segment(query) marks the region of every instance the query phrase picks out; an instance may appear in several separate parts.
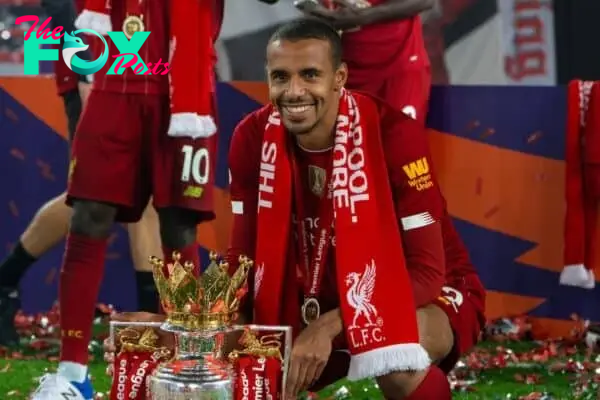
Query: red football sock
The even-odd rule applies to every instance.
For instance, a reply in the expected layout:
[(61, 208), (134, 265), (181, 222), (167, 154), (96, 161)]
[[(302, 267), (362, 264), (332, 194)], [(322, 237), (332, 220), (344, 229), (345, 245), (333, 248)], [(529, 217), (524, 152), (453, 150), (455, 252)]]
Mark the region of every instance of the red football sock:
[(447, 377), (442, 370), (435, 366), (431, 366), (425, 378), (413, 393), (404, 399), (407, 400), (452, 400), (452, 395), (449, 383)]
[(88, 347), (91, 337), (92, 325), (95, 312), (95, 306), (102, 281), (107, 243), (107, 239), (94, 239), (84, 236), (70, 233), (67, 238), (59, 288), (59, 305), (61, 320), (61, 353), (60, 360), (73, 362), (85, 365), (88, 363)]
[(191, 262), (194, 266), (194, 272), (195, 276), (198, 276), (200, 272), (200, 262), (198, 244), (195, 242), (183, 248), (178, 248), (174, 249), (163, 246), (162, 248), (165, 261), (165, 264), (172, 263), (173, 261), (173, 252), (177, 252), (181, 255), (180, 262), (182, 263)]

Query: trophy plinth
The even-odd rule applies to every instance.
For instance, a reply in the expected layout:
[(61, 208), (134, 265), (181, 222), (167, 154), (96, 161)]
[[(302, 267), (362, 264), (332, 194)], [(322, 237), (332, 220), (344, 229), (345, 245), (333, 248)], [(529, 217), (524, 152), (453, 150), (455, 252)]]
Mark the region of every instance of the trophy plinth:
[(153, 274), (161, 300), (161, 304), (167, 315), (166, 320), (160, 328), (175, 335), (175, 353), (173, 359), (158, 366), (149, 377), (147, 385), (149, 398), (153, 400), (226, 400), (233, 399), (234, 378), (232, 367), (223, 353), (226, 334), (231, 332), (231, 326), (242, 298), (247, 290), (247, 276), (253, 262), (244, 257), (240, 257), (239, 266), (233, 275), (229, 275), (229, 267), (225, 262), (218, 263), (216, 253), (211, 253), (211, 263), (202, 275), (197, 279), (193, 274), (193, 264), (180, 264), (178, 255), (174, 254), (174, 263), (168, 266), (154, 256), (150, 261), (153, 265)]
[(196, 333), (189, 333), (180, 331), (175, 334), (176, 345), (175, 356), (171, 361), (159, 365), (150, 377), (148, 387), (151, 400), (226, 400), (233, 399), (234, 374), (231, 365), (225, 361), (222, 352), (224, 332), (208, 331)]

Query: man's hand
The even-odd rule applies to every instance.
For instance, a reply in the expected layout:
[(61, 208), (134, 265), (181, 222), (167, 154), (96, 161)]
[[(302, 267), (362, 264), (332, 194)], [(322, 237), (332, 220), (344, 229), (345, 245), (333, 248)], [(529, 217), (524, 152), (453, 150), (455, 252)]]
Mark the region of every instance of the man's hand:
[(332, 339), (328, 331), (321, 329), (321, 325), (318, 320), (303, 330), (296, 339), (293, 345), (291, 355), (290, 366), (287, 379), (286, 394), (286, 399), (295, 399), (299, 393), (309, 388), (321, 375), (326, 365), (332, 350)]
[[(124, 313), (118, 313), (111, 316), (111, 321), (128, 322), (162, 322), (166, 319), (164, 315), (154, 314), (146, 312), (128, 312)], [(117, 350), (116, 344), (112, 342), (110, 337), (105, 339), (103, 344), (104, 356), (104, 360), (109, 364), (106, 371), (109, 376), (113, 375), (112, 367), (114, 360), (115, 353)], [(157, 333), (159, 337), (158, 346), (161, 347), (166, 347), (172, 351), (174, 348), (174, 338), (172, 334), (157, 330)], [(145, 327), (139, 327), (138, 329), (144, 331)]]
[(328, 23), (338, 30), (347, 30), (357, 28), (367, 23), (363, 12), (365, 8), (352, 3), (347, 0), (333, 0), (336, 6), (336, 9), (330, 9), (321, 4), (319, 1), (298, 1), (294, 4), (298, 9), (305, 13), (305, 15), (320, 19)]

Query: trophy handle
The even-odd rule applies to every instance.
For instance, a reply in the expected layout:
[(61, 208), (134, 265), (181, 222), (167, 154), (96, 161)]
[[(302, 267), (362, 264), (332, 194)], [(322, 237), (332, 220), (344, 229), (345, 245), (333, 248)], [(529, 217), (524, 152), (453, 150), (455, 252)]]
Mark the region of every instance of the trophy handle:
[(116, 346), (115, 334), (119, 328), (156, 328), (160, 329), (162, 322), (140, 322), (134, 321), (130, 322), (114, 321), (110, 321), (109, 326), (109, 337), (112, 344)]
[(285, 400), (285, 389), (287, 381), (288, 370), (292, 347), (292, 326), (257, 325), (255, 324), (249, 324), (247, 325), (234, 325), (230, 328), (233, 330), (243, 330), (248, 329), (253, 331), (272, 332), (284, 332), (284, 337), (283, 354), (282, 391), (281, 395), (283, 400)]

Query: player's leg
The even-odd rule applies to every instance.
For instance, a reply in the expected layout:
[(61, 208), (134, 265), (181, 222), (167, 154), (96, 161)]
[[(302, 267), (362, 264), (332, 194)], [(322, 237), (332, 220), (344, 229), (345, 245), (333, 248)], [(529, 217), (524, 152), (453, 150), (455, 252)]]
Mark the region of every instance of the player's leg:
[(431, 304), (417, 311), (420, 339), (421, 344), (428, 352), (434, 364), (428, 371), (416, 373), (393, 373), (377, 379), (379, 385), (385, 397), (389, 399), (451, 399), (451, 394), (446, 375), (453, 369), (460, 356), (476, 344), (482, 327), (483, 317), (481, 299), (472, 294), (465, 288), (457, 289), (446, 285), (442, 291), (442, 295)]
[[(7, 257), (0, 265), (0, 345), (13, 345), (19, 340), (13, 323), (16, 313), (20, 308), (20, 302), (18, 294), (18, 288), (22, 278), (37, 259), (58, 244), (66, 235), (72, 212), (70, 208), (65, 204), (66, 194), (63, 193), (44, 204), (37, 212), (31, 222)], [(79, 91), (76, 89), (62, 94), (68, 123), (69, 138), (72, 139), (82, 108), (82, 103)]]
[(131, 255), (136, 273), (136, 279), (138, 306), (138, 311), (158, 312), (159, 301), (155, 283), (152, 273), (152, 268), (148, 261), (148, 257), (154, 255), (160, 255), (162, 251), (159, 233), (159, 221), (157, 212), (150, 203), (144, 212), (139, 222), (130, 224), (127, 227), (129, 235), (129, 239)]
[[(93, 390), (87, 374), (88, 349), (97, 298), (103, 274), (108, 237), (114, 221), (125, 215), (124, 211), (135, 207), (142, 196), (140, 185), (140, 156), (142, 145), (139, 108), (140, 99), (136, 96), (102, 92), (92, 92), (78, 128), (73, 147), (73, 159), (67, 199), (73, 204), (73, 213), (66, 244), (59, 286), (59, 296), (61, 320), (61, 355), (57, 373), (44, 380), (33, 399), (60, 398), (63, 390), (79, 391), (85, 400), (93, 398)], [(134, 222), (125, 219), (119, 222)]]
[[(378, 378), (378, 385), (387, 399), (450, 399), (450, 390), (446, 375), (454, 367), (460, 356), (476, 344), (483, 322), (483, 307), (481, 299), (469, 295), (467, 290), (459, 290), (449, 287), (445, 287), (442, 295), (432, 304), (417, 310), (417, 318), (419, 329), (420, 342), (429, 354), (433, 364), (427, 371), (412, 373), (399, 372)], [(319, 380), (310, 390), (318, 390), (346, 376), (350, 360), (349, 352), (337, 350), (333, 352)]]
[[(417, 320), (419, 328), (420, 343), (425, 348), (433, 362), (432, 366), (427, 371), (411, 372), (399, 372), (390, 374), (376, 379), (385, 399), (420, 399), (443, 400), (450, 399), (450, 389), (445, 373), (436, 364), (447, 357), (452, 352), (454, 341), (453, 331), (447, 316), (441, 308), (435, 305), (430, 305), (417, 310)], [(347, 376), (350, 359), (349, 353), (345, 350), (336, 350), (332, 354), (321, 376), (310, 391), (316, 391)]]
[(170, 111), (168, 97), (162, 97), (156, 105), (156, 112), (152, 113), (158, 120), (147, 119), (148, 129), (154, 129), (154, 138), (152, 155), (153, 187), (153, 201), (159, 215), (161, 237), (164, 256), (167, 261), (171, 260), (173, 252), (181, 253), (182, 260), (192, 262), (196, 268), (200, 267), (196, 234), (196, 227), (198, 223), (214, 218), (213, 210), (214, 156), (216, 149), (216, 135), (206, 138), (193, 139), (167, 136)]
[(455, 340), (450, 322), (446, 314), (439, 306), (432, 304), (417, 310), (417, 318), (419, 329), (420, 343), (428, 353), (433, 363), (426, 371), (410, 372), (394, 372), (376, 379), (383, 396), (387, 399), (412, 399), (450, 400), (452, 396), (449, 384), (445, 373), (436, 365), (451, 353)]

